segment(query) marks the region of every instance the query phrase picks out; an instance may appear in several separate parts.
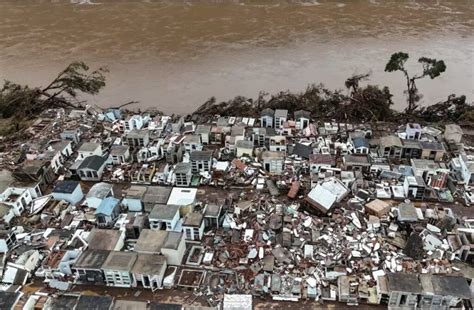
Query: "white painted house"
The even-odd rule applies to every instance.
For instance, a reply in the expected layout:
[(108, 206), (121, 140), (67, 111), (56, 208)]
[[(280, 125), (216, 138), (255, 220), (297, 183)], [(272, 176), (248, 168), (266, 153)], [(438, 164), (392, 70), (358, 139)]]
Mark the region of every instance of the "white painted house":
[(296, 127), (297, 129), (302, 130), (309, 126), (311, 117), (311, 113), (307, 111), (301, 110), (297, 110), (299, 111), (295, 111), (294, 115), (296, 123)]
[(98, 207), (106, 197), (112, 196), (114, 195), (113, 190), (113, 185), (108, 183), (100, 182), (94, 184), (89, 191), (86, 196), (86, 203), (88, 207), (92, 208), (97, 209)]
[(268, 108), (263, 110), (262, 109), (260, 116), (260, 121), (261, 127), (271, 127), (275, 126), (273, 124), (275, 112), (274, 110)]
[(101, 144), (97, 143), (89, 142), (85, 142), (80, 146), (78, 150), (77, 149), (78, 155), (77, 160), (82, 160), (86, 158), (87, 157), (95, 155), (100, 156), (102, 156), (102, 152), (103, 153)]
[(156, 204), (153, 208), (149, 215), (150, 228), (154, 230), (161, 230), (174, 231), (178, 224), (180, 217), (179, 209), (180, 211), (180, 206), (172, 205), (166, 205)]
[(205, 224), (204, 220), (204, 216), (202, 213), (198, 212), (190, 212), (185, 216), (183, 224), (182, 223), (183, 230), (185, 234), (186, 239), (191, 240), (201, 240), (202, 237), (204, 233)]
[(288, 120), (288, 110), (282, 109), (276, 109), (274, 115), (274, 127), (277, 129), (283, 128), (283, 124)]
[(7, 253), (17, 242), (16, 235), (14, 231), (12, 230), (0, 230), (0, 253)]
[(202, 144), (206, 145), (210, 143), (210, 139), (211, 125), (207, 125), (201, 124), (202, 125), (198, 125), (195, 131), (195, 134), (200, 135)]
[(411, 140), (419, 140), (421, 137), (422, 131), (422, 127), (417, 123), (408, 123), (407, 122), (405, 131), (406, 137), (406, 139)]
[(119, 165), (123, 163), (127, 163), (130, 158), (130, 155), (129, 146), (123, 145), (113, 145), (110, 150), (110, 154), (109, 157), (113, 164), (115, 165)]
[(474, 183), (474, 157), (472, 156), (468, 156), (464, 154), (460, 154), (462, 155), (459, 155), (459, 161), (461, 169), (461, 173), (465, 184), (468, 185), (473, 185)]
[(20, 216), (26, 207), (32, 202), (33, 198), (32, 193), (27, 188), (13, 187), (9, 187), (4, 190), (4, 192), (0, 194), (0, 203), (11, 207), (13, 212), (16, 216)]
[(236, 142), (236, 156), (239, 158), (245, 155), (252, 157), (253, 155), (254, 142), (247, 140), (240, 140)]
[(53, 190), (52, 195), (55, 200), (63, 200), (68, 202), (73, 205), (75, 205), (83, 199), (84, 195), (79, 181), (67, 180), (62, 181), (58, 181)]
[(142, 287), (150, 289), (154, 291), (162, 287), (163, 280), (165, 276), (167, 265), (166, 257), (159, 255), (138, 253), (136, 261), (131, 271), (133, 276), (135, 285), (138, 287), (142, 286)]
[(134, 265), (137, 258), (137, 253), (133, 252), (111, 251), (101, 268), (104, 273), (106, 282), (108, 286), (121, 287), (133, 287), (132, 269)]
[(161, 253), (166, 257), (167, 264), (170, 265), (180, 266), (186, 251), (185, 239), (182, 232), (169, 232), (163, 244), (161, 249)]
[(261, 155), (261, 159), (263, 164), (263, 168), (267, 171), (272, 174), (278, 175), (282, 173), (284, 168), (285, 154), (285, 152), (264, 151)]
[(132, 185), (129, 189), (125, 190), (125, 196), (122, 202), (123, 205), (127, 207), (129, 211), (135, 212), (139, 212), (143, 211), (143, 199), (145, 195), (147, 190), (147, 186)]

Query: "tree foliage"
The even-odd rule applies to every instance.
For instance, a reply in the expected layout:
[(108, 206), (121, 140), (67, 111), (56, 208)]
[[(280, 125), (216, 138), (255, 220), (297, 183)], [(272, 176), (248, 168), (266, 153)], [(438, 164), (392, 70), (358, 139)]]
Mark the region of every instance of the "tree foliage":
[(101, 68), (90, 72), (89, 67), (83, 62), (73, 62), (60, 72), (54, 80), (44, 88), (27, 86), (14, 83), (10, 81), (5, 81), (3, 86), (0, 90), (0, 113), (4, 118), (13, 117), (18, 122), (25, 118), (34, 116), (46, 109), (56, 107), (75, 107), (80, 104), (77, 98), (79, 94), (86, 94), (95, 95), (107, 84), (104, 73), (108, 70)]
[(412, 115), (418, 107), (417, 103), (421, 100), (421, 94), (419, 94), (416, 84), (417, 80), (427, 77), (427, 76), (433, 79), (439, 76), (446, 71), (446, 66), (443, 60), (438, 60), (430, 58), (424, 57), (419, 58), (418, 61), (422, 66), (422, 72), (416, 75), (410, 76), (405, 66), (405, 65), (409, 58), (408, 53), (400, 52), (392, 54), (385, 68), (386, 73), (387, 72), (401, 71), (405, 75), (407, 91), (406, 92), (408, 96), (408, 106), (406, 110), (408, 115)]
[(327, 88), (322, 84), (310, 84), (302, 93), (295, 93), (288, 91), (280, 92), (271, 96), (267, 99), (268, 94), (264, 93), (260, 93), (258, 99), (254, 100), (240, 96), (228, 101), (217, 103), (215, 98), (213, 97), (196, 110), (195, 114), (202, 115), (213, 115), (217, 114), (225, 116), (230, 116), (234, 115), (245, 116), (258, 117), (261, 110), (266, 108), (277, 109), (285, 109), (292, 113), (299, 110), (305, 110), (310, 112), (315, 117), (321, 119), (336, 119), (342, 121), (358, 121), (363, 122), (392, 119), (393, 113), (391, 109), (393, 103), (391, 99), (392, 95), (387, 87), (380, 89), (378, 86), (370, 85), (362, 87), (358, 86), (362, 80), (368, 79), (369, 73), (357, 76), (353, 76), (346, 81), (346, 86), (352, 90), (349, 96), (344, 94), (341, 90), (331, 90)]
[(427, 122), (437, 122), (446, 121), (463, 122), (461, 121), (474, 122), (474, 106), (466, 102), (466, 96), (463, 95), (459, 96), (453, 95), (448, 96), (447, 100), (425, 107), (420, 108), (416, 114), (417, 118), (421, 119)]

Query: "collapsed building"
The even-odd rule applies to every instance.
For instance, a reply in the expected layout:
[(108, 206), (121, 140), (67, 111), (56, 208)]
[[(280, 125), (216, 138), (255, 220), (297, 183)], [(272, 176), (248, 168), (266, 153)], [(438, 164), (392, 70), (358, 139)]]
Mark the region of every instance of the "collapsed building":
[[(0, 243), (2, 286), (0, 300), (10, 308), (23, 304), (40, 305), (66, 304), (77, 308), (95, 303), (106, 308), (129, 303), (138, 308), (160, 307), (153, 302), (128, 301), (107, 296), (87, 296), (76, 291), (83, 286), (145, 290), (157, 298), (169, 289), (187, 292), (190, 296), (179, 307), (202, 306), (227, 309), (250, 309), (260, 300), (279, 302), (309, 302), (316, 307), (325, 303), (341, 303), (345, 306), (384, 305), (391, 309), (473, 307), (474, 237), (472, 147), (459, 126), (449, 125), (440, 129), (411, 123), (403, 126), (388, 123), (352, 124), (319, 121), (303, 110), (291, 115), (285, 110), (265, 109), (259, 118), (217, 116), (205, 119), (142, 114), (120, 115), (110, 112), (55, 113), (62, 116), (59, 120), (45, 117), (30, 128), (33, 138), (11, 148), (2, 158), (0, 198)], [(40, 282), (44, 287), (25, 294), (22, 288), (29, 279)], [(448, 146), (453, 143), (459, 146), (453, 154)]]

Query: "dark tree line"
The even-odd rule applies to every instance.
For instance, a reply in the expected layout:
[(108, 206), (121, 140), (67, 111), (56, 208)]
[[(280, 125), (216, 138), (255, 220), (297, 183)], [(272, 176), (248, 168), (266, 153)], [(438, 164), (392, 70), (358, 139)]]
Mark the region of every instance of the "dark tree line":
[(288, 91), (278, 93), (265, 100), (265, 93), (260, 93), (258, 99), (254, 100), (240, 96), (228, 101), (217, 103), (214, 97), (197, 109), (196, 114), (205, 115), (211, 115), (215, 114), (228, 115), (258, 116), (262, 108), (287, 109), (290, 113), (301, 109), (311, 112), (313, 116), (322, 119), (335, 119), (341, 121), (368, 122), (377, 121), (408, 121), (412, 120), (429, 122), (454, 121), (472, 121), (474, 118), (473, 105), (466, 102), (466, 96), (451, 95), (444, 101), (425, 107), (420, 107), (418, 103), (422, 97), (417, 87), (416, 82), (421, 79), (428, 77), (434, 79), (446, 71), (446, 66), (443, 60), (422, 57), (417, 60), (422, 66), (421, 72), (412, 76), (405, 67), (410, 55), (402, 52), (392, 54), (384, 70), (388, 72), (401, 71), (406, 79), (407, 106), (404, 112), (398, 112), (392, 109), (393, 104), (392, 95), (388, 87), (381, 87), (369, 84), (361, 87), (361, 83), (369, 80), (370, 74), (361, 74), (352, 76), (345, 81), (345, 85), (350, 94), (345, 94), (339, 90), (330, 90), (321, 84), (308, 86), (304, 92), (294, 93)]

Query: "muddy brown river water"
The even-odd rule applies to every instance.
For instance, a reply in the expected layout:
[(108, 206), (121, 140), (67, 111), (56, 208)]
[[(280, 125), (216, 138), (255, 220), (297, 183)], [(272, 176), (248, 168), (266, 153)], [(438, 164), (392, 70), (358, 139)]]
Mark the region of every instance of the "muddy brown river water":
[(93, 66), (106, 66), (110, 70), (107, 86), (100, 95), (88, 99), (93, 104), (104, 107), (138, 99), (140, 108), (153, 107), (169, 112), (185, 113), (193, 110), (211, 96), (226, 100), (238, 94), (255, 97), (260, 90), (271, 92), (289, 89), (293, 91), (303, 90), (309, 83), (323, 83), (330, 88), (344, 88), (344, 79), (355, 73), (372, 72), (371, 83), (390, 86), (398, 108), (402, 108), (404, 103), (402, 75), (398, 73), (386, 73), (382, 70), (391, 53), (401, 50), (409, 52), (412, 58), (409, 67), (413, 71), (419, 69), (416, 59), (421, 56), (444, 59), (448, 69), (439, 79), (422, 81), (418, 85), (424, 95), (423, 103), (428, 104), (441, 100), (451, 93), (466, 94), (469, 100), (474, 99), (474, 0), (407, 1), (361, 0), (297, 2), (275, 1), (172, 1), (168, 2), (132, 1), (86, 1), (82, 3), (23, 0), (10, 1), (0, 0), (0, 78), (35, 85), (43, 85), (72, 60), (82, 60)]

